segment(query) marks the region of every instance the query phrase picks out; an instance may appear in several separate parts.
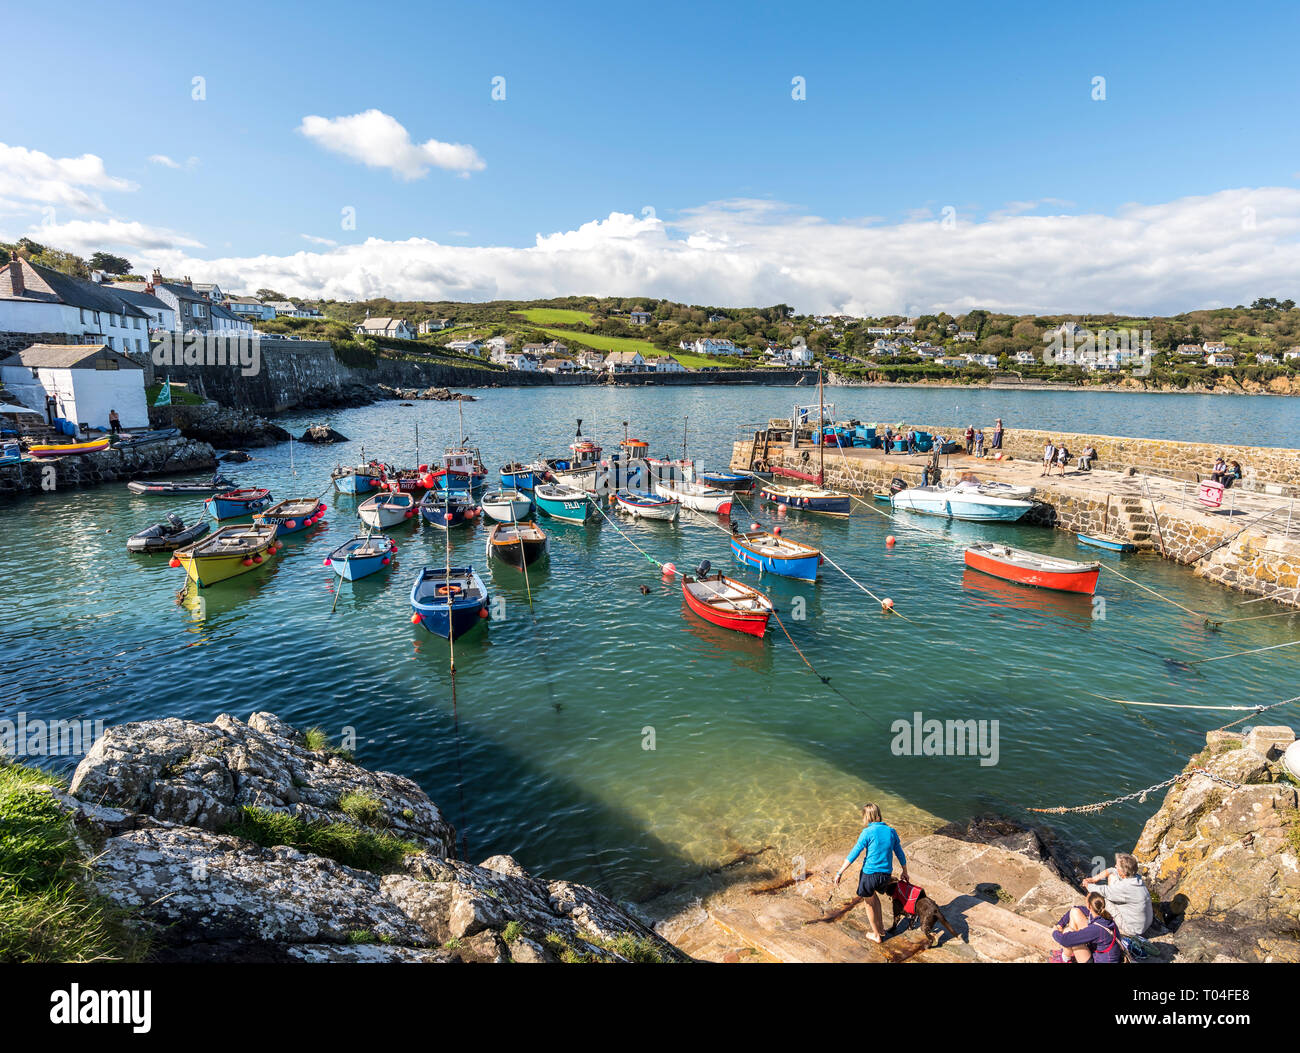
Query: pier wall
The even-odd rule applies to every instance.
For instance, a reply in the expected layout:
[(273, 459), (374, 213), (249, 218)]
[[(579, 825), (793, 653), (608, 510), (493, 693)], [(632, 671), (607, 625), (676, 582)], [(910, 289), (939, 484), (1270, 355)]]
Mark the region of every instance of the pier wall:
[[(1194, 502), (1186, 507), (1171, 501), (1152, 501), (1129, 494), (1105, 493), (1056, 478), (1037, 480), (1036, 504), (1022, 522), (1077, 533), (1107, 533), (1129, 538), (1142, 550), (1152, 551), (1172, 561), (1191, 566), (1197, 575), (1235, 590), (1300, 608), (1300, 539), (1252, 527), (1243, 530), (1243, 524), (1231, 518), (1216, 520), (1204, 515)], [(894, 477), (912, 485), (922, 485), (923, 465), (902, 459), (847, 457), (826, 451), (825, 486), (866, 495), (887, 491)], [(769, 462), (807, 471), (816, 471), (817, 450), (773, 446), (769, 451)], [(731, 466), (735, 471), (748, 469), (754, 442), (746, 440), (734, 444)], [(944, 470), (943, 483), (951, 483), (976, 466), (966, 463)]]
[(210, 472), (217, 467), (215, 452), (209, 444), (182, 437), (125, 449), (113, 448), (97, 453), (33, 460), (0, 466), (0, 496), (9, 495), (50, 493), (114, 482), (121, 482), (156, 473)]

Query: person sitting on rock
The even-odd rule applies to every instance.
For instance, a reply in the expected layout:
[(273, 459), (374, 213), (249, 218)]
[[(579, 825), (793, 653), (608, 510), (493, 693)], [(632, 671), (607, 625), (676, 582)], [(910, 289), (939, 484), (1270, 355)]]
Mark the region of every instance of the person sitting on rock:
[(1117, 853), (1114, 866), (1082, 881), (1085, 888), (1094, 885), (1114, 917), (1122, 941), (1127, 947), (1134, 938), (1141, 937), (1153, 922), (1153, 909), (1150, 894), (1139, 872), (1136, 858), (1128, 853)]
[(1053, 960), (1069, 963), (1122, 963), (1124, 953), (1115, 921), (1106, 908), (1106, 900), (1100, 893), (1090, 892), (1084, 905), (1071, 908), (1054, 927), (1052, 937), (1062, 948), (1053, 954)]

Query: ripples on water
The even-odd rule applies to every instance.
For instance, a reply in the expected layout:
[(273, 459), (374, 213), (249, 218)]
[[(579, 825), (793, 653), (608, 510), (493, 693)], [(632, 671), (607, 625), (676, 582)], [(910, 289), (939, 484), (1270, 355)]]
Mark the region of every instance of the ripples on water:
[[(1294, 638), (1297, 621), (1280, 617), (1207, 634), (1196, 619), (1107, 574), (1101, 579), (1108, 617), (1094, 621), (1088, 600), (1025, 590), (964, 570), (956, 542), (989, 536), (1071, 558), (1082, 555), (1069, 535), (1041, 529), (916, 521), (928, 534), (862, 509), (848, 522), (788, 515), (787, 534), (816, 544), (916, 624), (882, 616), (874, 603), (828, 565), (817, 587), (765, 578), (797, 645), (850, 703), (818, 682), (777, 629), (762, 643), (684, 617), (681, 596), (606, 522), (578, 526), (543, 520), (552, 537), (550, 567), (531, 575), (533, 611), (520, 573), (494, 563), (485, 578), (506, 600), (507, 618), (458, 641), (454, 703), (445, 643), (409, 625), (408, 589), (419, 565), (444, 561), (444, 534), (412, 521), (397, 530), (399, 566), (344, 588), (333, 613), (336, 579), (320, 560), (357, 526), (354, 499), (330, 494), (328, 521), (292, 539), (274, 564), (203, 592), (202, 607), (164, 557), (128, 556), (125, 538), (173, 507), (191, 521), (202, 502), (141, 497), (113, 486), (0, 504), (0, 693), (6, 716), (25, 709), (29, 719), (104, 719), (107, 724), (168, 714), (201, 719), (270, 709), (299, 727), (356, 728), (358, 760), (416, 778), (464, 833), (472, 859), (507, 851), (539, 873), (592, 881), (623, 896), (640, 897), (764, 844), (795, 854), (814, 837), (853, 835), (857, 808), (871, 796), (910, 830), (992, 809), (1025, 819), (1024, 806), (1092, 802), (1167, 779), (1203, 742), (1203, 732), (1235, 714), (1120, 707), (1089, 694), (1178, 703), (1264, 703), (1295, 694), (1296, 654), (1289, 650), (1182, 671), (1156, 657), (1214, 655)], [(691, 454), (721, 466), (737, 432), (816, 394), (751, 388), (488, 390), (465, 408), (466, 424), (491, 470), (511, 458), (560, 453), (581, 416), (584, 431), (612, 449), (625, 421), (661, 455), (679, 453), (684, 415), (692, 422)], [(832, 390), (841, 415), (934, 421), (1000, 414), (1015, 424), (1203, 438), (1202, 430), (1293, 446), (1294, 405), (1277, 399)], [(240, 482), (269, 485), (277, 498), (321, 492), (336, 461), (366, 455), (410, 463), (417, 420), (426, 461), (457, 436), (455, 404), (386, 404), (286, 421), (293, 431), (325, 419), (355, 442), (326, 449), (277, 446), (231, 469)], [(890, 724), (912, 717), (999, 720), (1000, 763), (982, 768), (974, 757), (894, 757)], [(616, 522), (643, 549), (686, 570), (705, 558), (736, 578), (758, 580), (732, 563), (723, 533), (686, 512), (678, 524)], [(1271, 609), (1200, 581), (1187, 570), (1142, 555), (1123, 559), (1124, 572), (1194, 609), (1224, 618)], [(1107, 854), (1131, 844), (1156, 801), (1054, 820), (1088, 851)], [(483, 566), (484, 528), (453, 531), (453, 558)], [(807, 602), (806, 621), (791, 618), (796, 596)], [(775, 521), (772, 508), (736, 518)]]

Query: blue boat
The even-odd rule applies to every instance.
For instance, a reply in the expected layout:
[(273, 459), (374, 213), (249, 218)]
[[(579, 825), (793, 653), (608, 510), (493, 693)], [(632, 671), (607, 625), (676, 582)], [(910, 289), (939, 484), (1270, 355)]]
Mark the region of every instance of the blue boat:
[(419, 505), (419, 509), (424, 519), (432, 525), (444, 529), (462, 525), (473, 520), (477, 514), (477, 509), (470, 494), (462, 490), (446, 490), (432, 489), (426, 492)]
[(592, 498), (585, 492), (558, 483), (540, 485), (534, 489), (534, 502), (538, 510), (549, 517), (576, 523), (585, 523), (590, 514)]
[(1103, 535), (1090, 535), (1079, 533), (1076, 536), (1077, 542), (1081, 545), (1094, 547), (1116, 552), (1131, 552), (1136, 551), (1136, 545), (1124, 539)]
[(325, 504), (313, 498), (306, 499), (285, 499), (253, 515), (255, 523), (276, 526), (277, 536), (283, 536), (304, 530), (313, 525), (322, 518), (327, 510)]
[(847, 493), (827, 490), (811, 485), (788, 485), (774, 482), (765, 483), (760, 493), (760, 498), (786, 506), (789, 509), (840, 516), (850, 516), (852, 496)]
[(210, 515), (218, 521), (252, 515), (270, 506), (272, 500), (270, 490), (263, 488), (241, 488), (227, 491), (207, 498), (205, 502)]
[(741, 563), (759, 570), (810, 582), (816, 581), (822, 559), (820, 551), (816, 548), (775, 535), (765, 530), (734, 532), (730, 540), (733, 556)]
[(411, 590), (412, 622), (445, 639), (454, 640), (471, 629), (482, 620), (486, 620), (489, 596), (483, 581), (471, 566), (457, 568), (424, 567), (417, 576)]
[(384, 472), (379, 465), (364, 465), (360, 466), (336, 468), (331, 474), (335, 490), (341, 493), (359, 494), (368, 493), (382, 485)]
[(383, 535), (358, 535), (334, 549), (324, 561), (342, 580), (353, 581), (379, 571), (393, 562), (397, 547), (395, 542)]
[(691, 481), (695, 481), (712, 488), (736, 491), (748, 491), (753, 488), (755, 480), (752, 475), (726, 472), (714, 472), (698, 471), (692, 473), (693, 477)]
[(545, 468), (535, 465), (526, 465), (518, 463), (511, 463), (502, 467), (500, 473), (503, 489), (515, 489), (532, 490), (538, 485), (543, 482), (549, 473)]

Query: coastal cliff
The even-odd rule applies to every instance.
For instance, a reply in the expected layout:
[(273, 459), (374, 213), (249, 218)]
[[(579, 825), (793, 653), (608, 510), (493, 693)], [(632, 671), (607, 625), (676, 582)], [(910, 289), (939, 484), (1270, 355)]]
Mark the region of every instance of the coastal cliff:
[(533, 877), (508, 855), (493, 856), (476, 865), (455, 858), (456, 831), (416, 783), (397, 774), (367, 770), (311, 732), (305, 734), (268, 713), (254, 713), (246, 723), (225, 714), (208, 724), (170, 718), (110, 728), (81, 762), (67, 791), (47, 790), (72, 818), (92, 893), (148, 943), (147, 957), (153, 961), (414, 962), (681, 961), (687, 957), (602, 893), (581, 884)]

